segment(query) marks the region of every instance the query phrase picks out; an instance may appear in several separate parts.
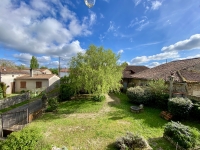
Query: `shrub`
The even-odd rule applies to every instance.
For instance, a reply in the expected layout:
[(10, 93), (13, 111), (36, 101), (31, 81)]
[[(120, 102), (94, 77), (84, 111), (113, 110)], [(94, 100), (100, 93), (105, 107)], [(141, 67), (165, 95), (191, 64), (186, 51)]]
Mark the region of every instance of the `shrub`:
[(105, 99), (105, 95), (94, 95), (92, 98), (92, 100), (96, 101), (100, 101), (99, 102), (104, 100)]
[(132, 87), (128, 88), (126, 94), (131, 102), (138, 104), (144, 103), (144, 92), (145, 94), (144, 90), (145, 89), (143, 89), (139, 86), (135, 86), (137, 87)]
[(190, 117), (191, 117), (196, 120), (200, 120), (200, 102), (195, 102), (194, 101), (193, 106), (190, 113)]
[(21, 90), (20, 94), (21, 93), (22, 94), (26, 92), (25, 90)]
[(8, 135), (7, 139), (0, 143), (0, 149), (5, 150), (35, 150), (35, 148), (39, 140), (40, 141), (42, 139), (42, 135), (38, 129), (31, 129), (25, 128), (20, 131), (14, 132), (9, 135)]
[(3, 99), (3, 91), (0, 85), (0, 99)]
[(117, 148), (121, 150), (134, 150), (136, 148), (145, 148), (149, 147), (149, 145), (147, 141), (141, 136), (132, 134), (131, 132), (127, 132), (127, 134), (126, 135), (121, 137), (116, 140), (116, 144), (115, 142)]
[(150, 97), (153, 104), (155, 104), (155, 106), (162, 109), (166, 109), (167, 107), (167, 106), (169, 95), (167, 92), (167, 88), (168, 86), (166, 85), (164, 80), (162, 79), (158, 79), (160, 80), (155, 80), (148, 82), (148, 87), (151, 94)]
[(49, 111), (57, 111), (58, 106), (58, 102), (57, 98), (49, 98), (48, 100), (48, 104), (50, 108), (49, 107)]
[(70, 98), (74, 95), (74, 91), (70, 85), (68, 84), (61, 84), (60, 86), (60, 90), (59, 101), (63, 101), (70, 100)]
[(169, 137), (176, 143), (182, 147), (188, 149), (188, 148), (192, 148), (196, 146), (197, 145), (199, 140), (200, 140), (200, 133), (196, 128), (192, 128), (188, 126), (186, 126), (178, 122), (175, 122), (171, 121), (165, 125), (164, 132), (164, 136), (168, 136)]
[(60, 82), (60, 88), (59, 101), (63, 101), (70, 100), (70, 99), (75, 93), (75, 91), (72, 85), (69, 77), (65, 76), (63, 77), (61, 77)]
[(155, 102), (151, 92), (148, 87), (144, 86), (142, 88), (144, 89), (143, 102), (143, 104), (149, 105), (153, 106), (152, 105), (154, 106)]
[(10, 86), (5, 86), (7, 85), (3, 82), (0, 82), (0, 85), (2, 89), (3, 97), (4, 98), (6, 98), (6, 89)]
[(186, 119), (188, 116), (191, 109), (193, 105), (192, 101), (187, 98), (179, 97), (175, 97), (177, 98), (173, 98), (169, 99), (168, 105), (168, 109), (171, 114), (172, 114), (175, 119)]

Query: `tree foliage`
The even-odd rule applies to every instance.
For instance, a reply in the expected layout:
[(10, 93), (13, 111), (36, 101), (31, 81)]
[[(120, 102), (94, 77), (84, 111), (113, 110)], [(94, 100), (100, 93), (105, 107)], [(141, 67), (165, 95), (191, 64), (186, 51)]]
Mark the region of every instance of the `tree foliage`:
[(41, 66), (40, 69), (47, 69), (49, 68), (45, 66)]
[(27, 68), (25, 66), (25, 65), (21, 64), (22, 65), (15, 66), (20, 70)]
[(34, 69), (38, 69), (39, 68), (39, 64), (37, 58), (33, 56), (32, 55), (32, 59), (30, 61), (30, 68)]
[(56, 68), (50, 68), (49, 70), (54, 74), (58, 75), (58, 69)]
[(15, 63), (9, 60), (4, 59), (0, 59), (0, 66), (3, 67), (15, 68), (16, 64), (15, 66)]
[(98, 95), (107, 93), (110, 91), (118, 91), (121, 86), (120, 81), (122, 77), (122, 72), (125, 67), (124, 65), (117, 64), (120, 57), (120, 55), (117, 55), (110, 50), (110, 49), (106, 50), (102, 47), (96, 47), (95, 45), (91, 45), (84, 55), (83, 53), (78, 53), (76, 57), (73, 57), (70, 61), (70, 73), (69, 75), (71, 83), (74, 87), (77, 93), (78, 92), (82, 90), (83, 90), (89, 93), (97, 94)]

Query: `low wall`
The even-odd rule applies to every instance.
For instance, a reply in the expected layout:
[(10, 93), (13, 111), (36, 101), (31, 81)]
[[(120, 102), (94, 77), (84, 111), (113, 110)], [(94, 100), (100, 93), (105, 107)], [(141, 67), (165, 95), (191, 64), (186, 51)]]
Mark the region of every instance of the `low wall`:
[(200, 102), (200, 97), (188, 95), (187, 98), (190, 98), (188, 99), (194, 100)]
[(11, 97), (5, 98), (0, 100), (0, 110), (4, 109), (16, 104), (20, 103), (29, 99), (30, 98), (30, 94), (28, 92), (20, 95), (19, 95)]

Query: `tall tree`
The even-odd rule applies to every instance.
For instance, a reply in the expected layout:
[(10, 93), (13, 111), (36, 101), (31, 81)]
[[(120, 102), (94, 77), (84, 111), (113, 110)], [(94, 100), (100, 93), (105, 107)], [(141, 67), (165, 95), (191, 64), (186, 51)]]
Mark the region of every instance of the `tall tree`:
[(83, 89), (89, 93), (91, 93), (99, 95), (107, 93), (111, 91), (119, 91), (120, 87), (122, 86), (120, 83), (122, 76), (122, 72), (125, 67), (124, 65), (117, 64), (120, 57), (120, 55), (117, 55), (110, 50), (110, 49), (106, 50), (102, 47), (96, 47), (95, 45), (91, 45), (85, 54), (81, 53), (78, 53), (76, 57), (72, 57), (69, 64), (70, 68), (70, 72), (69, 76), (71, 83), (71, 84), (76, 91), (77, 92)]
[(8, 67), (11, 68), (15, 68), (15, 63), (9, 60), (4, 59), (0, 59), (0, 66), (2, 67), (6, 67), (4, 68)]
[(30, 62), (30, 68), (34, 69), (38, 69), (39, 68), (39, 64), (36, 57), (32, 56), (32, 58)]

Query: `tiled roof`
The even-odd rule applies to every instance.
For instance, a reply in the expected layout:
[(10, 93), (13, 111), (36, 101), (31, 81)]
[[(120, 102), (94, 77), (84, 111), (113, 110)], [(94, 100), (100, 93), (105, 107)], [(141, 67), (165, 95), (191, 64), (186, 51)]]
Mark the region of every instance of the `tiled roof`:
[(150, 68), (146, 67), (147, 66), (126, 66), (126, 67), (123, 72), (123, 78), (132, 78), (131, 74), (132, 75), (135, 73), (137, 73)]
[(200, 82), (200, 73), (198, 72), (193, 71), (189, 70), (191, 71), (187, 70), (181, 70), (179, 71), (181, 76), (183, 79), (183, 81), (188, 82)]
[(61, 71), (59, 72), (69, 72), (69, 69), (65, 68), (63, 68), (59, 70)]
[(3, 74), (28, 74), (26, 71), (13, 68), (4, 68), (6, 69), (2, 69), (1, 72)]
[[(132, 75), (133, 78), (144, 79), (148, 80), (155, 79), (161, 79), (168, 80), (168, 78), (171, 74), (173, 71), (175, 78), (176, 81), (181, 81), (180, 75), (179, 75), (177, 71), (180, 71), (185, 70), (198, 64), (200, 65), (200, 56), (199, 58), (187, 59), (183, 60), (179, 60), (166, 63), (153, 68), (149, 69), (143, 71)], [(186, 72), (180, 72), (183, 73), (186, 75)], [(192, 80), (191, 77), (190, 80)]]
[(34, 76), (32, 77), (29, 75), (25, 75), (18, 77), (14, 78), (17, 79), (23, 79), (30, 80), (34, 79), (32, 80), (39, 79), (49, 79), (54, 76), (56, 75), (53, 74), (40, 74), (36, 75), (32, 75)]

